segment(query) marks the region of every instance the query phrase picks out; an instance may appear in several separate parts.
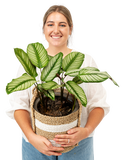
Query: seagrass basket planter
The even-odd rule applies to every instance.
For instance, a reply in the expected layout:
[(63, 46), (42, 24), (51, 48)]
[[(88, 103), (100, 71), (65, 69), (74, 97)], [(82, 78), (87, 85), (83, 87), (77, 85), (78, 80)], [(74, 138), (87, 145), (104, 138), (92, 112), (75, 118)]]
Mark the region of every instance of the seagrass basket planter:
[[(60, 147), (62, 146), (60, 145), (55, 143), (55, 141), (53, 140), (57, 134), (66, 134), (68, 130), (76, 127), (80, 126), (81, 117), (82, 105), (78, 99), (76, 102), (78, 104), (75, 108), (73, 112), (66, 116), (58, 117), (53, 117), (41, 114), (38, 110), (35, 103), (38, 103), (39, 100), (37, 90), (34, 88), (32, 91), (33, 96), (31, 102), (31, 109), (32, 121), (33, 131), (37, 134), (42, 136), (46, 138), (51, 142), (53, 146)], [(64, 148), (64, 151), (61, 152), (63, 153), (67, 152), (73, 149), (77, 144), (76, 145), (69, 147)], [(56, 89), (55, 91), (55, 95), (60, 95), (60, 89)], [(65, 88), (63, 93), (67, 95), (68, 92)]]

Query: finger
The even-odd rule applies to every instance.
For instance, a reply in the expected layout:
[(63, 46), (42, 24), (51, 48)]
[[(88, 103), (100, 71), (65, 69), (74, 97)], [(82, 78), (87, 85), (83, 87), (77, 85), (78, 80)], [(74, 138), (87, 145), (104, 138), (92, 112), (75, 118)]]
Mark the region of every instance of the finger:
[(49, 151), (47, 154), (49, 156), (53, 155), (54, 156), (59, 156), (63, 154), (61, 153)]
[(70, 129), (70, 130), (66, 132), (69, 134), (73, 134), (77, 132), (77, 129), (75, 128), (74, 129)]
[(71, 143), (71, 139), (54, 139), (57, 144), (66, 144)]
[(50, 141), (45, 138), (44, 137), (44, 142), (47, 147), (48, 147), (49, 151), (59, 151), (57, 152), (62, 151), (65, 149), (61, 147), (54, 147)]
[(52, 147), (51, 146), (50, 151), (55, 151), (59, 152), (64, 151), (64, 148), (60, 147)]
[(69, 147), (73, 145), (68, 144), (63, 144), (60, 146), (65, 147)]
[(55, 139), (69, 139), (71, 137), (69, 135), (65, 134), (61, 135), (57, 135), (56, 134)]

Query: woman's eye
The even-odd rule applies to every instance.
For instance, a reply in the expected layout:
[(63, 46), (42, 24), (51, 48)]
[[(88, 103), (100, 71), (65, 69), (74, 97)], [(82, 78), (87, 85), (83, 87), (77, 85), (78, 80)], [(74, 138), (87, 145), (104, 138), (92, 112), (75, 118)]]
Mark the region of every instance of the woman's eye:
[[(65, 27), (65, 25), (61, 25), (59, 26)], [(52, 24), (47, 25), (50, 26), (52, 26)]]
[(53, 24), (49, 24), (48, 26), (53, 26)]
[(65, 27), (65, 25), (60, 25), (61, 27)]

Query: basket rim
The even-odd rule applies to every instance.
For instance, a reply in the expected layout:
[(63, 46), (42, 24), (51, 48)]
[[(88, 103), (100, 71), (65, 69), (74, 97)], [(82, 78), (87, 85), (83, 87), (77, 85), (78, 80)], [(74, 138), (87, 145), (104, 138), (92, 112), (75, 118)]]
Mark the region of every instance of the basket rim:
[[(79, 106), (79, 108), (77, 110), (78, 114), (76, 116), (75, 115), (74, 116), (75, 112), (73, 112), (65, 116), (58, 117), (54, 117), (46, 115), (44, 115), (39, 112), (38, 112), (33, 108), (35, 99), (39, 96), (38, 95), (36, 88), (35, 87), (32, 91), (33, 94), (30, 105), (31, 105), (31, 109), (32, 121), (32, 125), (34, 132), (36, 131), (35, 120), (36, 118), (37, 120), (36, 115), (37, 113), (40, 118), (41, 116), (41, 119), (46, 119), (44, 118), (48, 119), (46, 118), (51, 119), (53, 119), (53, 121), (62, 121), (61, 125), (62, 124), (66, 124), (64, 122), (65, 118), (69, 118), (68, 119), (67, 121), (71, 121), (72, 123), (72, 117), (75, 116), (75, 118), (75, 120), (78, 119), (78, 126), (80, 126), (81, 122), (82, 105), (80, 101), (77, 99)], [(51, 120), (46, 120), (46, 124), (47, 124), (49, 123), (47, 122)], [(64, 90), (67, 92), (68, 92), (65, 88)], [(57, 91), (59, 90), (60, 92), (60, 89), (57, 89)], [(58, 125), (57, 123), (56, 125)]]

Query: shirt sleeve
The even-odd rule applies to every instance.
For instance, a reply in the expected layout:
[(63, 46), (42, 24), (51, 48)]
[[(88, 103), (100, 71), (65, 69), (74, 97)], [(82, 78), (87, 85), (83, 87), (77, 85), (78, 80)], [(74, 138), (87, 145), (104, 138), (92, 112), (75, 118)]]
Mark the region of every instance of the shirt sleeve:
[[(22, 91), (13, 92), (10, 97), (10, 102), (11, 106), (6, 112), (9, 117), (13, 119), (14, 119), (14, 112), (17, 110), (23, 109), (24, 110), (28, 110), (26, 111), (30, 112), (30, 88), (27, 89)], [(22, 66), (20, 66), (17, 74), (17, 77), (20, 77), (24, 72), (25, 74), (25, 72)]]
[[(104, 112), (104, 116), (107, 115), (110, 110), (110, 108), (108, 104), (106, 103), (106, 99), (107, 95), (105, 89), (102, 84), (103, 83), (88, 83), (87, 86), (87, 107), (88, 115), (94, 108), (98, 107), (103, 108)], [(96, 67), (97, 69), (97, 66), (94, 60), (92, 60), (94, 59), (90, 57), (90, 64), (88, 64), (92, 67)]]

